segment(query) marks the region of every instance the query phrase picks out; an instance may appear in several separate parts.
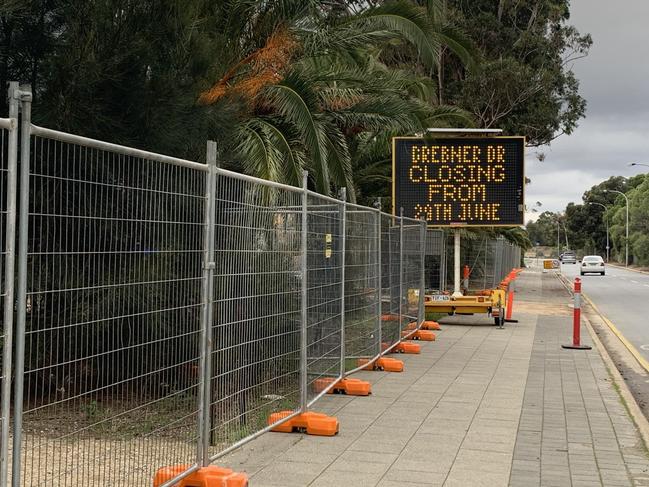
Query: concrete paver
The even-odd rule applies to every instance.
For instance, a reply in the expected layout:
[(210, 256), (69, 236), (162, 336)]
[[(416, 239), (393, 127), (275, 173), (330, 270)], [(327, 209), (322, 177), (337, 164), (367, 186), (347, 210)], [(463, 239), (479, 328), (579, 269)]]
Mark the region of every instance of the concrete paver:
[[(373, 396), (356, 398), (326, 395), (315, 409), (338, 416), (341, 432), (334, 438), (275, 433), (266, 434), (220, 460), (218, 464), (249, 473), (252, 486), (308, 485), (313, 486), (486, 486), (649, 485), (649, 461), (638, 434), (597, 351), (570, 351), (561, 349), (560, 344), (569, 341), (570, 325), (569, 297), (553, 275), (529, 271), (521, 276), (515, 314), (520, 321), (501, 330), (491, 326), (491, 320), (470, 318), (479, 325), (467, 326), (467, 317), (453, 317), (434, 343), (422, 343), (422, 354), (400, 356), (406, 364), (404, 373), (362, 372), (356, 376), (372, 382)], [(549, 309), (539, 303), (550, 303)], [(544, 308), (551, 311), (539, 315)]]

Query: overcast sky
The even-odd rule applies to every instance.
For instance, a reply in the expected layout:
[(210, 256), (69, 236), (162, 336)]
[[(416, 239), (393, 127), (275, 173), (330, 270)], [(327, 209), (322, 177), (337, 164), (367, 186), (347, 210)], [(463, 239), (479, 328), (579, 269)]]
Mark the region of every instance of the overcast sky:
[(613, 175), (631, 176), (643, 172), (649, 172), (649, 168), (627, 168), (628, 162), (649, 162), (649, 0), (571, 0), (571, 22), (582, 33), (591, 33), (594, 42), (588, 57), (576, 61), (573, 69), (580, 82), (580, 91), (588, 103), (586, 117), (579, 122), (579, 127), (569, 136), (562, 136), (553, 142), (551, 148), (542, 148), (547, 158), (541, 163), (528, 152), (526, 172), (533, 182), (525, 188), (528, 208), (538, 201), (544, 204), (539, 210), (559, 211), (564, 209), (568, 202), (580, 202), (584, 191)]

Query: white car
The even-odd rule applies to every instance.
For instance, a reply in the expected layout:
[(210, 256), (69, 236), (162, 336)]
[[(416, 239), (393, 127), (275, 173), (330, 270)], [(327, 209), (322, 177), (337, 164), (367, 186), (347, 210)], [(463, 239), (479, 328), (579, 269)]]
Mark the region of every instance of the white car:
[(599, 256), (595, 255), (585, 256), (582, 260), (580, 269), (580, 273), (582, 276), (588, 273), (596, 273), (604, 276), (606, 271), (605, 270), (605, 264), (603, 259)]

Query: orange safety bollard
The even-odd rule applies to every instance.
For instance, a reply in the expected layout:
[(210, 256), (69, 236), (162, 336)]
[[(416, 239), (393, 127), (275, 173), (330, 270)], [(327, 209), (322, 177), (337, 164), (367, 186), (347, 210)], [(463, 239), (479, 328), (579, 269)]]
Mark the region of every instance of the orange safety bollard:
[(587, 345), (582, 345), (580, 341), (581, 308), (581, 279), (577, 277), (574, 281), (574, 292), (573, 315), (573, 340), (572, 344), (562, 345), (562, 348), (567, 349), (576, 349), (589, 350), (593, 348)]
[(505, 314), (505, 322), (514, 323), (518, 323), (518, 320), (512, 319), (513, 307), (514, 303), (515, 291), (515, 279), (510, 282), (507, 293), (507, 300)]
[[(202, 468), (174, 484), (178, 487), (248, 487), (248, 478), (246, 474), (235, 472), (230, 469), (212, 466)], [(171, 480), (180, 474), (191, 468), (191, 465), (175, 465), (161, 468), (157, 471), (154, 477), (153, 486), (158, 487)]]

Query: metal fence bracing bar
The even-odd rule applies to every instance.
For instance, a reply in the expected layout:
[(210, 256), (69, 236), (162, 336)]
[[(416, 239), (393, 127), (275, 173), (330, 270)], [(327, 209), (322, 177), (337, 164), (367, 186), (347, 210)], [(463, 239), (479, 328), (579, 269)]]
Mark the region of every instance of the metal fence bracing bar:
[[(307, 411), (341, 379), (381, 357), (422, 324), (424, 289), (442, 290), (445, 282), (445, 243), (442, 230), (427, 230), (424, 223), (309, 191), (307, 174), (300, 188), (219, 169), (216, 145), (207, 143), (207, 165), (31, 125), (31, 96), (28, 87), (10, 86), (10, 114), (0, 120), (0, 296), (3, 305), (2, 340), (1, 485), (25, 485), (148, 486), (159, 467), (177, 466), (157, 485), (167, 487), (269, 430), (283, 425)], [(521, 253), (502, 240), (486, 242), (493, 258), (491, 279), (499, 280)], [(13, 409), (9, 410), (13, 376)]]

